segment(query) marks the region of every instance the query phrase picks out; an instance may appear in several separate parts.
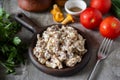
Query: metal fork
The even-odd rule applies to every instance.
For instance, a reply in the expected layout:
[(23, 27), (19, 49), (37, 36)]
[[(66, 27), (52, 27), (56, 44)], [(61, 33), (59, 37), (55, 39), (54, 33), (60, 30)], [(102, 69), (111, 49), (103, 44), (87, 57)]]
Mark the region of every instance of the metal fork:
[(87, 80), (92, 80), (92, 77), (94, 73), (99, 62), (104, 59), (109, 55), (109, 53), (113, 40), (106, 38), (105, 37), (101, 44), (98, 51), (97, 57), (97, 61), (92, 71)]

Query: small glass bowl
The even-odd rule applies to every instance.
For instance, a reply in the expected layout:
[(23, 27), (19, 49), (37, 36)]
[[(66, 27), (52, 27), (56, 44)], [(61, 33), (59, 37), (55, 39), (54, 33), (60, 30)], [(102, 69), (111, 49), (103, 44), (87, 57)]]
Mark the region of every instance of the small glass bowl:
[(72, 15), (79, 16), (82, 11), (86, 9), (87, 5), (85, 1), (81, 0), (73, 0), (75, 1), (71, 0), (67, 0), (69, 1), (66, 1), (64, 8), (65, 7), (66, 12)]

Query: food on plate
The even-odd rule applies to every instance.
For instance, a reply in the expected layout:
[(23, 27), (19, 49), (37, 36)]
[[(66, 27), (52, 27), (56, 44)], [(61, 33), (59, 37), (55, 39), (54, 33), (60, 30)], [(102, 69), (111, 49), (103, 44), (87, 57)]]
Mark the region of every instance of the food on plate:
[(23, 9), (29, 11), (36, 12), (43, 11), (49, 8), (51, 5), (52, 0), (18, 0), (18, 5)]
[(60, 23), (62, 24), (66, 24), (70, 22), (74, 22), (74, 20), (71, 14), (67, 14), (66, 18)]
[(117, 38), (120, 34), (120, 22), (116, 17), (110, 16), (108, 17), (107, 17), (101, 22), (100, 27), (100, 33), (105, 37), (112, 39)]
[(87, 40), (83, 38), (83, 36), (78, 33), (74, 28), (70, 26), (66, 26), (62, 25), (61, 27), (58, 27), (58, 25), (54, 25), (52, 26), (47, 28), (47, 30), (43, 32), (43, 33), (40, 37), (40, 34), (37, 34), (37, 41), (36, 45), (33, 49), (33, 53), (37, 59), (40, 63), (46, 65), (48, 67), (53, 68), (60, 69), (68, 67), (72, 67), (76, 65), (77, 63), (81, 62), (83, 56), (87, 51), (87, 49), (85, 49), (85, 40)]
[(101, 11), (102, 13), (103, 14), (108, 13), (111, 7), (111, 0), (91, 0), (90, 3), (90, 7), (96, 8), (97, 9)]
[(59, 22), (63, 21), (64, 20), (64, 16), (59, 7), (55, 4), (53, 6), (53, 10), (52, 8), (51, 13), (53, 17), (54, 21)]
[(93, 29), (98, 28), (102, 20), (102, 13), (98, 10), (94, 8), (89, 7), (83, 11), (80, 15), (80, 22), (85, 28), (89, 29)]

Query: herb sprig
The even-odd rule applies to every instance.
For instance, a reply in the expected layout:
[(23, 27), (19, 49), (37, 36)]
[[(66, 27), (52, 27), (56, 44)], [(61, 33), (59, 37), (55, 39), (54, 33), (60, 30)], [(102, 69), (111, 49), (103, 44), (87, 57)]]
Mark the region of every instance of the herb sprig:
[(24, 63), (24, 54), (26, 50), (26, 45), (22, 43), (21, 38), (20, 40), (19, 36), (15, 35), (19, 32), (18, 31), (22, 30), (21, 29), (20, 23), (19, 25), (16, 21), (11, 20), (10, 15), (6, 13), (3, 9), (0, 8), (0, 65), (1, 65), (5, 68), (7, 73), (14, 73), (15, 71), (16, 64), (17, 65), (23, 63)]
[(111, 0), (112, 2), (112, 8), (111, 6), (112, 14), (113, 12), (115, 16), (120, 19), (120, 0)]

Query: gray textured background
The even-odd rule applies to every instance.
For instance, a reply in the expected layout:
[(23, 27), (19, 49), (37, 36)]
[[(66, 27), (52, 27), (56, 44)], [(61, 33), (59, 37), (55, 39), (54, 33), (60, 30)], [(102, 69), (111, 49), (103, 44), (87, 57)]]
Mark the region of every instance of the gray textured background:
[[(21, 65), (21, 67), (17, 68), (17, 73), (19, 74), (13, 75), (5, 75), (4, 71), (5, 70), (0, 67), (0, 80), (87, 80), (87, 78), (96, 61), (95, 58), (97, 57), (95, 57), (100, 44), (103, 39), (103, 38), (99, 33), (98, 31), (88, 30), (84, 28), (83, 27), (79, 22), (75, 22), (77, 23), (71, 24), (72, 25), (78, 27), (85, 33), (87, 34), (90, 39), (90, 45), (89, 43), (90, 49), (91, 47), (90, 53), (93, 53), (92, 54), (91, 58), (89, 62), (83, 70), (82, 70), (77, 74), (73, 76), (67, 77), (56, 77), (48, 75), (40, 71), (36, 68), (33, 65), (30, 61), (31, 60), (27, 59), (26, 64), (27, 65)], [(120, 37), (115, 40), (114, 39), (114, 44), (112, 46), (111, 53), (107, 59), (101, 62), (98, 66), (93, 80), (120, 80)], [(49, 12), (49, 11), (42, 13), (31, 13), (23, 10), (19, 8), (17, 4), (17, 0), (4, 0), (3, 7), (7, 12), (11, 14), (19, 12), (23, 12), (23, 13), (27, 14), (27, 16), (34, 20), (38, 25), (44, 26), (56, 23), (57, 22), (54, 22), (50, 13)], [(29, 42), (31, 40), (32, 34), (32, 33), (27, 30), (24, 27), (21, 32), (19, 34), (24, 41)], [(89, 1), (89, 0), (85, 0), (87, 3), (88, 5)], [(64, 12), (64, 9), (63, 10)]]

